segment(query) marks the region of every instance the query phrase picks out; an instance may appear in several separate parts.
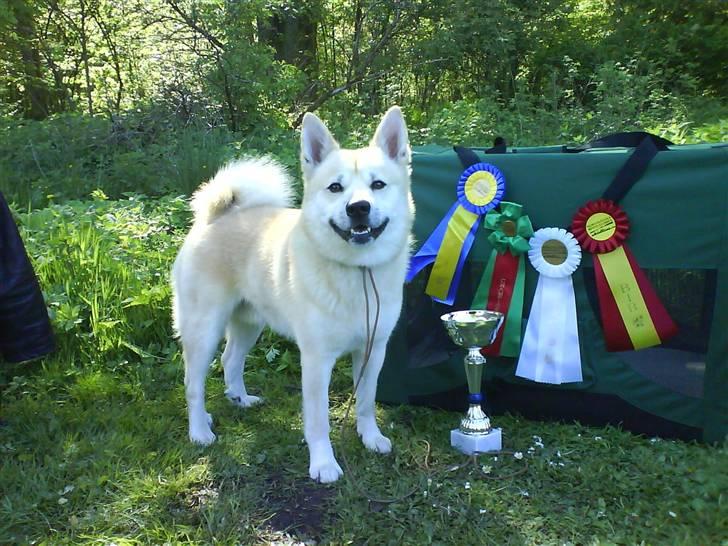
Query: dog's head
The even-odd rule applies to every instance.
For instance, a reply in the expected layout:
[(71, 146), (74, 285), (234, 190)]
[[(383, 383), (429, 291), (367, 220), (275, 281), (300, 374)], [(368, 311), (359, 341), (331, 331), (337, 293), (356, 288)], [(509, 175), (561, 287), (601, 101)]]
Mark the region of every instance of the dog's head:
[(331, 259), (348, 265), (375, 266), (393, 259), (407, 246), (414, 210), (410, 193), (410, 150), (406, 126), (400, 108), (395, 106), (384, 115), (368, 147), (353, 150), (341, 149), (321, 120), (313, 114), (306, 114), (303, 121), (301, 140), (301, 160), (304, 178), (304, 192), (302, 208), (304, 229), (322, 254)]

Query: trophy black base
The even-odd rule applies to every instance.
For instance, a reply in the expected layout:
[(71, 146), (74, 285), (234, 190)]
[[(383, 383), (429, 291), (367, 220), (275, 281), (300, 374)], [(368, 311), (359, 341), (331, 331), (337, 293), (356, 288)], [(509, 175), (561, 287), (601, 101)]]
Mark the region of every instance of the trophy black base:
[(502, 448), (502, 436), (500, 428), (495, 428), (484, 434), (465, 434), (458, 429), (451, 430), (451, 445), (466, 455), (472, 455), (476, 453), (483, 453), (495, 451), (500, 451)]

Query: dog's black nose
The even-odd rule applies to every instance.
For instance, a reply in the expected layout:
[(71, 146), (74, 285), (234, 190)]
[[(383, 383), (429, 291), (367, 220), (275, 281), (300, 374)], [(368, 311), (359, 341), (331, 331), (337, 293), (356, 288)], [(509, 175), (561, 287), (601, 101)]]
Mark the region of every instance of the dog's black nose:
[(363, 200), (352, 203), (347, 204), (346, 209), (347, 215), (350, 217), (362, 217), (368, 215), (370, 211), (371, 207), (370, 202)]

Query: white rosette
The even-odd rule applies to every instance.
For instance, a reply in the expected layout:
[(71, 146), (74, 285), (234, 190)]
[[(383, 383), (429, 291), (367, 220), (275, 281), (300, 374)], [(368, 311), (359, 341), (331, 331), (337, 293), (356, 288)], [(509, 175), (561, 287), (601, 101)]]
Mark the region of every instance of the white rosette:
[(535, 269), (540, 273), (524, 337), (516, 371), (517, 376), (543, 383), (557, 384), (582, 381), (582, 374), (574, 290), (571, 276), (578, 267), (581, 260), (581, 248), (571, 233), (559, 228), (543, 228), (536, 231), (530, 241), (529, 260)]

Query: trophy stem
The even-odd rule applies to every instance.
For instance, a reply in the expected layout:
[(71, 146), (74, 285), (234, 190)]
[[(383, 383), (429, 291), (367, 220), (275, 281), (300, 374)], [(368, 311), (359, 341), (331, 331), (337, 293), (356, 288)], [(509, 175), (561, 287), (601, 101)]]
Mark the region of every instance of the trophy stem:
[(481, 393), (481, 385), (483, 368), (487, 360), (481, 355), (479, 347), (470, 347), (464, 360), (465, 369), (468, 385), (470, 395)]
[(488, 417), (481, 408), (481, 404), (483, 397), (481, 390), (482, 373), (486, 360), (482, 355), (479, 347), (469, 347), (464, 362), (469, 392), (469, 407), (466, 416), (461, 420), (460, 427), (461, 432), (468, 435), (487, 434), (491, 429), (490, 421)]

